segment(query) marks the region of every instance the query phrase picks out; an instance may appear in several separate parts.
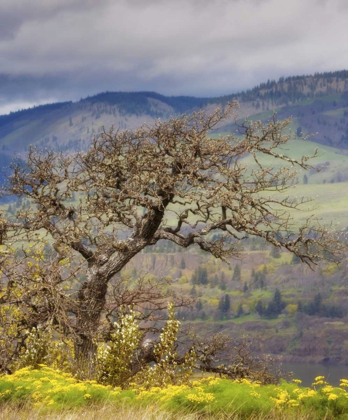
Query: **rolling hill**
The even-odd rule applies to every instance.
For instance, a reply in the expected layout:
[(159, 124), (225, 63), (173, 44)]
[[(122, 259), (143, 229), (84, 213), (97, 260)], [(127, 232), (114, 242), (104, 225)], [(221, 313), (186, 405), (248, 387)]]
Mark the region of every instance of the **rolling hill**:
[[(325, 145), (348, 149), (348, 71), (282, 78), (277, 81), (268, 81), (248, 91), (216, 98), (198, 98), (186, 96), (169, 97), (153, 92), (106, 92), (74, 102), (48, 104), (0, 116), (0, 154), (5, 156), (24, 153), (31, 144), (41, 148), (47, 147), (58, 151), (83, 150), (87, 148), (92, 138), (104, 128), (113, 126), (117, 129), (133, 129), (144, 123), (151, 123), (158, 118), (167, 118), (184, 113), (189, 113), (202, 108), (211, 111), (229, 101), (236, 100), (240, 103), (239, 118), (243, 119), (247, 116), (265, 121), (276, 111), (279, 118), (294, 117), (293, 128), (297, 133), (316, 134), (312, 140)], [(221, 132), (233, 132), (236, 128), (232, 119), (219, 128)]]

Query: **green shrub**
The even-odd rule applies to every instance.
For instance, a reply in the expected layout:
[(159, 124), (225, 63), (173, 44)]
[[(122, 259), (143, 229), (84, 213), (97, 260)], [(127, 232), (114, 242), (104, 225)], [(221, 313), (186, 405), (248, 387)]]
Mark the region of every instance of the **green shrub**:
[(114, 330), (111, 335), (110, 339), (108, 343), (102, 343), (98, 346), (97, 361), (97, 373), (98, 379), (101, 383), (109, 385), (125, 385), (132, 374), (131, 371), (131, 366), (134, 356), (134, 351), (138, 348), (141, 336), (138, 323), (134, 312), (130, 311), (128, 314), (124, 314), (120, 319), (119, 323), (114, 323)]

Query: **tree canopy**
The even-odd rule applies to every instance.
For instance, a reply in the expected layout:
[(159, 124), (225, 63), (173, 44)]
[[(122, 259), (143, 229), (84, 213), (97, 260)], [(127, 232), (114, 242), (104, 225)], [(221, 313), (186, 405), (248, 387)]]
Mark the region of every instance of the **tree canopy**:
[[(94, 350), (92, 337), (99, 328), (101, 317), (125, 302), (138, 304), (162, 298), (153, 288), (143, 287), (133, 300), (119, 288), (110, 293), (110, 281), (137, 253), (161, 240), (168, 240), (184, 248), (195, 246), (225, 261), (239, 253), (241, 239), (247, 235), (259, 236), (276, 247), (285, 248), (307, 264), (315, 264), (322, 256), (332, 260), (344, 248), (337, 239), (337, 234), (319, 225), (313, 226), (310, 219), (298, 228), (288, 214), (288, 209), (297, 209), (304, 201), (289, 197), (287, 191), (294, 183), (297, 168), (311, 169), (309, 155), (297, 160), (281, 153), (281, 148), (291, 137), (286, 130), (291, 121), (247, 122), (241, 127), (241, 135), (211, 136), (211, 131), (217, 128), (221, 121), (232, 116), (237, 107), (235, 102), (209, 115), (202, 112), (161, 121), (151, 127), (145, 126), (133, 131), (105, 131), (95, 139), (87, 152), (72, 155), (31, 149), (25, 165), (16, 163), (4, 193), (26, 199), (25, 204), (13, 220), (1, 220), (1, 241), (8, 246), (23, 247), (26, 261), (32, 257), (24, 244), (41, 244), (45, 239), (54, 250), (46, 262), (39, 258), (37, 272), (33, 275), (33, 266), (23, 265), (21, 269), (7, 269), (7, 296), (11, 296), (11, 284), (22, 284), (24, 291), (31, 284), (32, 293), (25, 293), (16, 302), (29, 307), (40, 321), (62, 324), (76, 335), (76, 354), (92, 354)], [(278, 170), (262, 163), (262, 154), (285, 163)], [(252, 169), (245, 166), (243, 158), (250, 154), (255, 164)]]

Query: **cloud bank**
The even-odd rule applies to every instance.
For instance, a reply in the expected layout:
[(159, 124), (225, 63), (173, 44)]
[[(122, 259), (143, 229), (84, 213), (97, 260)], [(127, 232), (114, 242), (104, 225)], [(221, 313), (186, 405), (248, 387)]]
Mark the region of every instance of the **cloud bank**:
[(74, 100), (106, 90), (123, 91), (152, 90), (171, 95), (215, 96), (234, 92), (251, 87), (265, 80), (291, 75), (344, 69), (348, 67), (348, 49), (346, 45), (348, 34), (348, 4), (346, 0), (175, 0), (34, 0), (2, 0), (0, 6), (0, 113), (26, 105), (61, 100)]

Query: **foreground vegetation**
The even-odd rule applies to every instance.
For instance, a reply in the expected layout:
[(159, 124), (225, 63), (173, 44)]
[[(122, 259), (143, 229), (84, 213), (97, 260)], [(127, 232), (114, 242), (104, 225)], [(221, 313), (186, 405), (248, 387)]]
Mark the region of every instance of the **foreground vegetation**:
[[(32, 413), (30, 418), (41, 415), (48, 419), (50, 415), (64, 415), (70, 412), (77, 414), (89, 410), (104, 409), (106, 414), (127, 409), (124, 414), (126, 418), (171, 418), (198, 415), (202, 418), (279, 418), (344, 419), (348, 418), (348, 380), (342, 379), (339, 387), (331, 387), (323, 377), (317, 377), (311, 388), (300, 387), (300, 380), (294, 380), (290, 383), (284, 382), (278, 385), (264, 385), (244, 379), (234, 381), (213, 377), (207, 377), (181, 385), (172, 385), (165, 388), (153, 387), (147, 389), (133, 384), (126, 390), (116, 387), (102, 385), (94, 381), (80, 381), (71, 375), (42, 365), (38, 369), (26, 368), (20, 369), (12, 375), (5, 375), (0, 378), (0, 404), (5, 413)], [(134, 413), (142, 413), (140, 417)]]
[[(62, 410), (58, 412), (47, 412), (43, 414), (38, 410), (33, 410), (28, 407), (19, 409), (10, 405), (4, 406), (0, 416), (0, 420), (35, 420), (44, 418), (46, 420), (78, 420), (82, 419), (95, 420), (120, 420), (191, 420), (201, 420), (202, 416), (196, 413), (186, 414), (182, 413), (176, 414), (159, 409), (154, 409), (153, 407), (137, 408), (130, 407), (125, 405), (121, 406), (106, 404), (71, 410)], [(252, 420), (311, 420), (311, 416), (307, 414), (291, 413), (283, 413), (278, 411), (273, 412), (268, 415), (256, 415), (251, 417)], [(207, 414), (203, 416), (205, 420), (225, 419), (234, 420), (241, 420), (241, 417), (233, 414), (229, 415), (226, 414), (218, 417), (213, 414)]]

